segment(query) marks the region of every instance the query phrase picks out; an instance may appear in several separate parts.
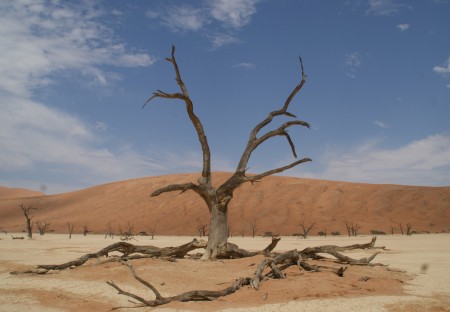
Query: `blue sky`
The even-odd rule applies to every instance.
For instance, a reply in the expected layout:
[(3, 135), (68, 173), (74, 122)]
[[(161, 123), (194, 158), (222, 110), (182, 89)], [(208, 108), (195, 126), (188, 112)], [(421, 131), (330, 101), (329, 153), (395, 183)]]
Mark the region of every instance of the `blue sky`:
[[(18, 0), (1, 2), (0, 7), (0, 155), (0, 185), (44, 190), (48, 194), (70, 191), (109, 182), (147, 176), (201, 171), (201, 149), (182, 102), (157, 99), (141, 110), (142, 104), (158, 89), (168, 92), (177, 92), (173, 69), (165, 59), (170, 53), (172, 44), (176, 45), (176, 57), (197, 113), (203, 123), (212, 152), (213, 171), (234, 171), (252, 128), (272, 111), (281, 108), (287, 96), (300, 80), (299, 55), (303, 58), (307, 82), (290, 106), (291, 112), (311, 124), (311, 129), (293, 127), (290, 131), (300, 157), (309, 157), (314, 160), (284, 173), (291, 176), (357, 182), (436, 186), (450, 186), (450, 1), (362, 0), (330, 1), (299, 0), (137, 1), (65, 1)], [(249, 162), (249, 171), (256, 173), (289, 164), (294, 160), (285, 138), (276, 138), (258, 148)], [(273, 127), (287, 120), (281, 119)]]

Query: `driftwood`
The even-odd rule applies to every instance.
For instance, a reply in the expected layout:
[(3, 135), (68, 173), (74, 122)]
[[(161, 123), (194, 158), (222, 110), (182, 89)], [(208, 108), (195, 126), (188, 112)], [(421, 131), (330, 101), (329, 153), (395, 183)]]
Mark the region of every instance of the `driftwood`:
[[(138, 246), (125, 242), (118, 242), (108, 246), (95, 253), (89, 253), (84, 255), (78, 259), (61, 264), (55, 265), (37, 265), (36, 269), (20, 272), (11, 272), (11, 274), (23, 274), (27, 273), (44, 274), (51, 270), (63, 270), (69, 268), (73, 268), (82, 265), (90, 259), (98, 259), (103, 256), (108, 257), (109, 253), (118, 252), (123, 255), (117, 259), (124, 261), (125, 260), (143, 258), (182, 258), (191, 251), (200, 248), (205, 248), (207, 244), (207, 241), (194, 239), (191, 242), (177, 247), (169, 247), (161, 248), (153, 246)], [(117, 261), (115, 257), (113, 261)]]
[[(364, 249), (374, 248), (376, 238), (375, 236), (369, 244), (358, 244), (342, 247), (330, 245), (311, 248), (307, 248), (300, 252), (293, 250), (267, 258), (260, 262), (255, 271), (253, 276), (236, 279), (230, 286), (222, 290), (215, 291), (203, 290), (195, 290), (182, 293), (174, 296), (164, 297), (158, 291), (152, 284), (138, 276), (134, 268), (130, 262), (126, 262), (134, 278), (142, 284), (151, 290), (155, 297), (155, 299), (148, 300), (135, 294), (125, 291), (112, 281), (106, 283), (117, 290), (119, 294), (130, 297), (138, 301), (145, 306), (155, 307), (169, 303), (173, 301), (179, 301), (183, 302), (190, 301), (211, 301), (221, 297), (229, 295), (235, 292), (244, 286), (250, 286), (257, 291), (261, 283), (266, 279), (282, 279), (287, 278), (282, 271), (293, 265), (297, 265), (301, 269), (313, 272), (328, 271), (332, 272), (342, 278), (348, 267), (335, 268), (315, 265), (308, 263), (307, 259), (311, 258), (316, 259), (317, 257), (316, 253), (327, 253), (333, 255), (339, 263), (365, 265), (369, 265), (378, 253), (373, 254), (371, 257), (357, 260), (340, 254), (339, 251), (355, 249), (359, 248)], [(279, 240), (275, 238), (265, 251), (271, 253), (267, 250), (271, 246), (275, 247)], [(265, 274), (264, 273), (267, 268), (271, 270)], [(255, 254), (264, 254), (262, 251)]]
[(227, 243), (218, 247), (218, 252), (216, 256), (217, 259), (230, 259), (250, 257), (257, 255), (263, 255), (267, 257), (271, 254), (270, 253), (276, 246), (281, 239), (277, 237), (273, 237), (271, 242), (264, 250), (260, 251), (251, 252), (240, 248), (235, 244), (231, 243)]
[[(83, 265), (90, 259), (98, 259), (102, 257), (106, 257), (113, 252), (119, 252), (123, 256), (112, 258), (104, 261), (106, 262), (131, 260), (145, 258), (161, 258), (169, 260), (175, 258), (184, 258), (190, 252), (196, 249), (206, 248), (207, 241), (194, 239), (191, 242), (177, 247), (167, 247), (161, 248), (153, 246), (137, 246), (127, 242), (118, 242), (108, 246), (95, 253), (88, 253), (75, 260), (61, 264), (53, 265), (37, 265), (36, 269), (19, 272), (20, 271), (11, 272), (11, 274), (45, 274), (51, 270), (63, 270)], [(271, 243), (262, 251), (251, 252), (239, 248), (236, 244), (228, 243), (222, 247), (219, 255), (221, 259), (239, 258), (248, 257), (261, 254), (269, 257), (270, 252), (275, 248), (280, 238), (273, 238)]]

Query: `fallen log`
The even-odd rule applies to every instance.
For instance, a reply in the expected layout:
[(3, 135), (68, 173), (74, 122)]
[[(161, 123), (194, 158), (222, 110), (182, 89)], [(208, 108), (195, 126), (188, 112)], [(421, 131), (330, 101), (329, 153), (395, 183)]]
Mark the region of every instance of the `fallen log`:
[(153, 246), (138, 246), (125, 242), (118, 242), (108, 246), (95, 253), (89, 253), (84, 255), (77, 259), (62, 264), (52, 265), (37, 265), (36, 269), (24, 271), (15, 271), (10, 273), (15, 275), (20, 274), (44, 274), (51, 270), (63, 270), (80, 266), (87, 262), (90, 259), (98, 259), (101, 257), (108, 257), (109, 254), (113, 252), (118, 252), (122, 254), (119, 259), (123, 261), (130, 259), (145, 258), (183, 258), (188, 253), (193, 250), (207, 247), (207, 241), (194, 239), (190, 242), (177, 247), (167, 247), (161, 248)]

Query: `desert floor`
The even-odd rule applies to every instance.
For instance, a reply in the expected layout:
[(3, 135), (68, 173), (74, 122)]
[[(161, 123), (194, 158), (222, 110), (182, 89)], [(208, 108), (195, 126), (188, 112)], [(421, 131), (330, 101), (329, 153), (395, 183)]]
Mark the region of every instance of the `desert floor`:
[[(306, 272), (294, 267), (287, 269), (287, 279), (265, 281), (257, 292), (247, 287), (231, 295), (212, 302), (171, 303), (157, 308), (141, 308), (127, 309), (135, 305), (126, 297), (120, 295), (104, 281), (112, 280), (125, 290), (150, 298), (149, 292), (133, 279), (127, 267), (117, 262), (103, 263), (91, 261), (78, 268), (45, 275), (10, 275), (11, 271), (31, 269), (38, 264), (57, 264), (76, 259), (86, 253), (94, 252), (120, 239), (105, 239), (103, 235), (75, 235), (69, 240), (68, 235), (56, 234), (37, 235), (31, 240), (13, 240), (10, 235), (0, 234), (0, 311), (54, 312), (59, 311), (111, 311), (114, 307), (118, 311), (247, 311), (450, 311), (450, 234), (378, 236), (376, 246), (386, 246), (373, 262), (387, 264), (392, 271), (380, 266), (370, 267), (350, 266), (343, 278), (329, 272)], [(252, 276), (256, 266), (263, 258), (258, 256), (244, 259), (206, 262), (184, 259), (173, 262), (155, 259), (144, 259), (132, 261), (138, 274), (153, 284), (164, 295), (172, 295), (193, 289), (219, 290), (228, 287), (236, 278)], [(283, 237), (275, 251), (282, 251), (329, 244), (341, 246), (370, 242), (370, 236), (347, 237), (328, 237), (310, 237), (306, 240), (293, 237)], [(137, 237), (132, 243), (137, 245), (176, 246), (192, 241), (192, 237), (155, 236), (153, 240), (149, 237)], [(234, 237), (229, 240), (248, 250), (261, 250), (270, 242), (269, 238)], [(353, 258), (368, 257), (374, 250), (356, 250), (344, 253)], [(327, 265), (336, 266), (333, 262), (327, 261)]]

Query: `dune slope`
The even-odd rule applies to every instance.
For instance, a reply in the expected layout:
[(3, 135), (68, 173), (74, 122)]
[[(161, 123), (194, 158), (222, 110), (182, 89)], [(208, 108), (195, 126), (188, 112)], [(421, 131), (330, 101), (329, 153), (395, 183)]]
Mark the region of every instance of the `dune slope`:
[[(411, 224), (414, 231), (438, 233), (450, 231), (450, 187), (430, 187), (364, 184), (273, 176), (254, 184), (246, 184), (236, 191), (229, 208), (230, 229), (232, 236), (251, 235), (252, 226), (256, 226), (258, 236), (271, 230), (274, 234), (289, 235), (301, 232), (299, 225), (301, 219), (307, 224), (315, 223), (315, 227), (310, 233), (314, 235), (325, 229), (329, 233), (337, 231), (346, 235), (344, 220), (360, 225), (360, 234), (370, 234), (370, 230), (379, 230), (389, 233), (392, 226), (398, 234), (400, 222), (406, 230), (406, 223)], [(85, 224), (92, 232), (105, 233), (109, 222), (119, 233), (119, 228), (126, 230), (129, 225), (133, 225), (135, 232), (155, 230), (156, 235), (198, 235), (198, 225), (208, 223), (209, 217), (206, 206), (195, 192), (180, 193), (175, 192), (163, 194), (157, 197), (148, 196), (152, 191), (168, 184), (178, 183), (195, 182), (200, 175), (196, 173), (150, 177), (105, 184), (74, 192), (48, 196), (43, 195), (38, 192), (4, 188), (0, 188), (0, 228), (10, 232), (24, 231), (25, 222), (19, 207), (20, 203), (38, 208), (34, 213), (34, 221), (46, 221), (51, 223), (51, 230), (62, 233), (67, 232), (67, 222), (75, 225), (74, 233), (81, 233)], [(218, 184), (226, 179), (231, 173), (214, 173), (214, 183)]]

